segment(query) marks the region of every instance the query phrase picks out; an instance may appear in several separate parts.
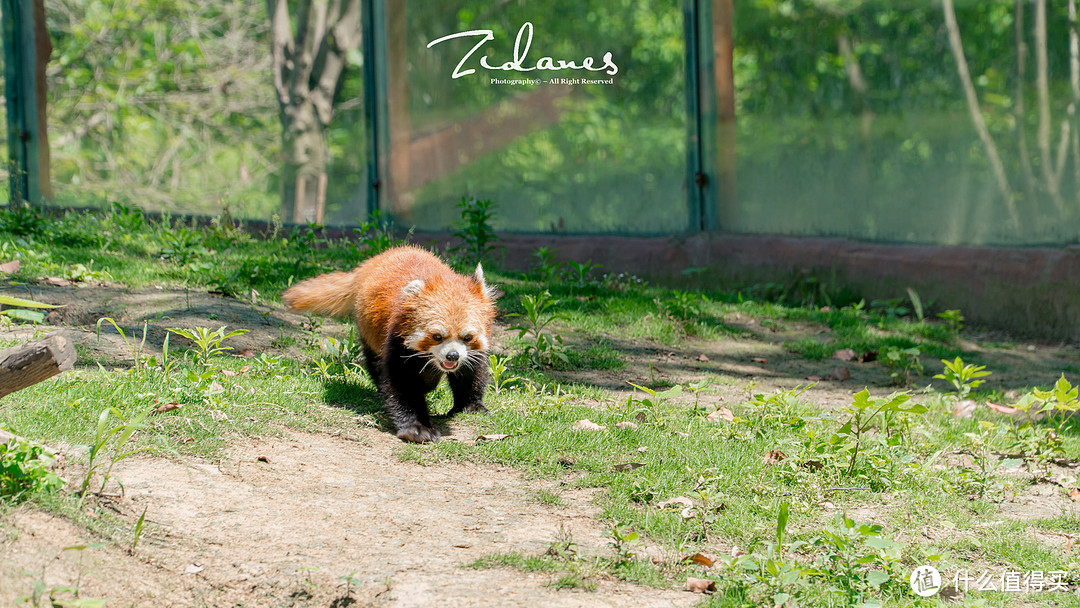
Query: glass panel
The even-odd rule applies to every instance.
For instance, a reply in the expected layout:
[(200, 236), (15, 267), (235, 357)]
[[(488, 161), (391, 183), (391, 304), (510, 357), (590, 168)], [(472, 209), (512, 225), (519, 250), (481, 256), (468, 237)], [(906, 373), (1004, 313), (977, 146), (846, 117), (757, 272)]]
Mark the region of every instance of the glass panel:
[[(952, 47), (941, 1), (831, 0), (784, 2), (735, 2), (735, 64), (738, 128), (738, 203), (728, 229), (744, 232), (839, 236), (880, 241), (956, 244), (1025, 244), (1075, 242), (1080, 234), (1080, 151), (1076, 119), (1066, 112), (1072, 101), (1067, 2), (1047, 2), (1046, 35), (1037, 33), (1035, 7), (1042, 3), (1005, 0), (956, 0), (955, 14), (972, 85), (989, 137), (980, 138)], [(1017, 36), (1026, 47), (1023, 79), (1018, 77)], [(1023, 6), (1023, 20), (1018, 31), (1013, 8)], [(1046, 114), (1039, 112), (1040, 88), (1046, 93)], [(1000, 157), (1001, 174), (994, 169), (993, 155)], [(1045, 49), (1047, 63), (1039, 62), (1040, 49)], [(1040, 72), (1049, 85), (1040, 87)]]
[[(687, 191), (685, 49), (681, 4), (673, 0), (561, 0), (539, 3), (440, 0), (432, 2), (386, 2), (389, 60), (384, 73), (388, 90), (382, 206), (402, 225), (427, 230), (444, 230), (460, 217), (456, 205), (466, 195), (496, 202), (495, 228), (506, 231), (527, 231), (655, 233), (687, 231), (691, 217)], [(555, 68), (560, 60), (583, 66), (588, 60), (594, 69), (508, 71), (484, 69), (479, 58), (486, 56), (489, 65), (500, 66), (513, 60), (518, 36), (522, 67), (533, 68), (546, 56)], [(462, 62), (461, 69), (476, 71), (454, 79), (456, 67), (483, 36), (454, 37), (428, 48), (428, 43), (454, 33), (489, 29), (494, 37)], [(604, 55), (610, 52), (618, 73), (605, 66)]]
[[(49, 68), (50, 136), (55, 204), (71, 207), (106, 206), (114, 202), (173, 213), (217, 215), (226, 207), (233, 216), (268, 220), (283, 209), (283, 158), (282, 113), (274, 90), (267, 2), (260, 0), (215, 3), (180, 0), (86, 2), (79, 0), (51, 0), (45, 4), (54, 50)], [(351, 50), (336, 101), (334, 117), (323, 143), (329, 160), (325, 167), (325, 216), (350, 223), (366, 213), (366, 167), (362, 94), (361, 52)]]

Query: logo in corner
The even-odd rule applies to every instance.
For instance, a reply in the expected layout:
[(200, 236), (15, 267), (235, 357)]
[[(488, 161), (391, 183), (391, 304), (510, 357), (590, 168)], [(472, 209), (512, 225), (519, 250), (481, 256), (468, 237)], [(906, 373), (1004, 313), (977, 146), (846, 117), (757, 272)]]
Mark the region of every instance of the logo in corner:
[(938, 593), (942, 587), (941, 580), (941, 576), (938, 570), (932, 566), (927, 565), (923, 565), (914, 569), (909, 580), (912, 591), (917, 595), (921, 597), (930, 597)]

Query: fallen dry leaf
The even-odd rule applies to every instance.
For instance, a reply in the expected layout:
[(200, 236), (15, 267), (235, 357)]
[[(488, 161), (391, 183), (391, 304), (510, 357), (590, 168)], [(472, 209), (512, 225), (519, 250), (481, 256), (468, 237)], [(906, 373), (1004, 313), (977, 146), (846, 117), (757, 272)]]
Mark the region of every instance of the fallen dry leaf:
[(813, 382), (818, 382), (822, 380), (823, 378), (819, 376), (807, 376), (804, 378)]
[(781, 450), (777, 450), (773, 449), (765, 455), (764, 460), (767, 465), (773, 465), (778, 463), (787, 458), (786, 454), (784, 454)]
[(8, 274), (12, 274), (19, 271), (21, 267), (21, 261), (15, 260), (0, 264), (0, 273)]
[(697, 359), (699, 361), (704, 362), (708, 362), (709, 358), (704, 354), (700, 354)]
[(878, 351), (868, 351), (862, 354), (859, 358), (860, 362), (871, 362), (876, 360), (878, 355)]
[(181, 408), (183, 404), (175, 402), (170, 402), (157, 407), (152, 411), (155, 413), (162, 413), (170, 411)]
[(500, 441), (506, 439), (511, 436), (508, 434), (486, 434), (480, 435), (476, 438), (476, 441)]
[(682, 432), (677, 431), (673, 433), (684, 438), (689, 438), (690, 434)]
[(40, 280), (45, 284), (59, 287), (70, 286), (73, 284), (72, 281), (58, 277), (47, 277)]
[(200, 564), (194, 563), (189, 565), (185, 569), (185, 574), (196, 574), (200, 572), (204, 569)]
[(657, 508), (663, 509), (672, 506), (678, 505), (689, 508), (693, 506), (693, 503), (691, 499), (685, 496), (680, 496), (657, 503)]
[(734, 422), (734, 417), (733, 412), (728, 408), (724, 406), (721, 406), (705, 417), (708, 422), (718, 422), (722, 419), (728, 422)]
[(687, 556), (681, 560), (685, 563), (693, 563), (701, 565), (707, 568), (712, 567), (715, 562), (713, 559), (701, 553), (696, 553), (690, 556)]
[(269, 461), (268, 457), (264, 456), (257, 456), (256, 460), (257, 462), (261, 462), (269, 464), (270, 461)]
[(1069, 492), (1069, 498), (1074, 502), (1080, 502), (1080, 489), (1074, 488)]
[(242, 358), (253, 358), (257, 355), (253, 350), (249, 348), (245, 348), (237, 352), (234, 356)]
[(564, 456), (558, 458), (557, 461), (560, 465), (567, 467), (574, 467), (577, 463), (576, 459), (569, 457)]
[(223, 370), (220, 370), (222, 374), (223, 375), (227, 377), (234, 377), (239, 375), (239, 372), (238, 372), (231, 370), (221, 369)]
[(999, 412), (1010, 415), (1017, 413), (1019, 411), (1018, 408), (986, 402), (988, 403), (986, 404), (989, 408)]
[(646, 446), (642, 446), (636, 449), (640, 453), (644, 453), (648, 452), (649, 448)]
[(636, 430), (639, 426), (635, 423), (630, 421), (623, 421), (616, 424), (615, 427), (618, 429)]
[(223, 392), (226, 390), (221, 384), (214, 380), (208, 388), (207, 392), (211, 394)]
[(972, 418), (977, 405), (975, 401), (971, 400), (961, 400), (956, 403), (953, 410), (953, 416), (960, 418)]
[(751, 357), (750, 360), (752, 362), (759, 363), (763, 364), (768, 363), (768, 359), (759, 357)]
[(831, 358), (841, 361), (850, 361), (855, 358), (856, 355), (854, 350), (849, 348), (835, 350)]
[(819, 461), (813, 460), (809, 460), (800, 464), (800, 467), (804, 468), (811, 471), (817, 471), (824, 468), (824, 464)]
[(616, 471), (621, 472), (631, 471), (641, 467), (645, 466), (645, 463), (630, 462), (616, 465), (612, 468)]
[(850, 379), (851, 375), (847, 367), (843, 366), (838, 366), (831, 370), (829, 375), (829, 379), (839, 381), (844, 381)]
[(605, 430), (607, 427), (593, 422), (587, 419), (582, 419), (573, 423), (572, 430), (599, 431)]
[(716, 592), (716, 587), (714, 581), (707, 579), (701, 579), (690, 577), (688, 577), (686, 583), (686, 590), (696, 593)]

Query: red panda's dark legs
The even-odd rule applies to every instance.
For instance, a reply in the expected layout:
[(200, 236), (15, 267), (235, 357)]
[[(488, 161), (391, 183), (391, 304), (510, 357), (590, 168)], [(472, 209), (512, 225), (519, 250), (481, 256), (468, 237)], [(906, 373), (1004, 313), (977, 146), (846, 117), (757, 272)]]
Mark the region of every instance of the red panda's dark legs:
[(405, 346), (402, 338), (391, 332), (383, 356), (379, 361), (377, 386), (382, 397), (385, 410), (395, 427), (397, 436), (403, 440), (416, 442), (439, 441), (440, 433), (432, 427), (425, 394), (433, 389), (440, 378), (440, 373), (430, 365), (430, 358), (416, 353)]
[[(483, 397), (488, 381), (488, 372), (487, 357), (483, 356), (475, 369), (463, 368), (456, 372), (447, 374), (450, 387), (452, 391), (454, 404), (447, 416), (451, 416), (460, 412), (482, 412), (486, 411), (483, 405)], [(470, 356), (475, 356), (472, 351), (470, 351)]]

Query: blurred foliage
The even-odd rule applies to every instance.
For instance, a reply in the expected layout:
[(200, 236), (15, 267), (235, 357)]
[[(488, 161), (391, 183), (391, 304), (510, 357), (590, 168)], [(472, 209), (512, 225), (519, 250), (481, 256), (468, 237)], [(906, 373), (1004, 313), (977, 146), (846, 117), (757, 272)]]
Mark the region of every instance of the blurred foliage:
[[(1068, 194), (1063, 210), (1050, 202), (1044, 185), (1023, 179), (1025, 161), (1039, 177), (1044, 162), (1034, 145), (1038, 128), (1033, 2), (1025, 2), (1026, 78), (1018, 82), (1013, 0), (957, 0), (956, 12), (982, 111), (1014, 186), (1021, 225), (1010, 225), (967, 110), (939, 4), (928, 0), (738, 0), (734, 2), (738, 204), (725, 228), (733, 231), (845, 236), (879, 241), (1018, 244), (1074, 242), (1080, 229), (1076, 151), (1067, 149), (1061, 191)], [(528, 66), (544, 55), (573, 61), (612, 52), (620, 69), (613, 86), (576, 86), (555, 103), (554, 119), (528, 115), (520, 124), (500, 125), (499, 142), (468, 150), (444, 144), (434, 156), (459, 162), (424, 180), (411, 193), (414, 220), (421, 229), (445, 229), (458, 218), (455, 204), (463, 195), (496, 201), (502, 210), (493, 223), (498, 230), (605, 232), (666, 232), (687, 230), (692, 217), (687, 189), (687, 121), (683, 3), (672, 0), (554, 0), (538, 5), (522, 1), (441, 0), (408, 6), (407, 39), (409, 125), (413, 141), (491, 116), (539, 88), (491, 85), (487, 77), (516, 75), (481, 71), (471, 77), (450, 79), (454, 66), (476, 40), (455, 40), (427, 50), (429, 40), (468, 29), (491, 29), (495, 37), (479, 52), (497, 64), (512, 58), (515, 37), (524, 21), (535, 25)], [(280, 125), (271, 88), (265, 4), (254, 0), (218, 4), (202, 0), (53, 0), (46, 7), (55, 50), (49, 70), (54, 177), (58, 204), (80, 206), (117, 202), (177, 212), (215, 213), (227, 205), (236, 216), (268, 218), (279, 204)], [(350, 58), (330, 138), (327, 222), (348, 225), (367, 213), (361, 55)], [(1066, 3), (1049, 2), (1047, 42), (1051, 135), (1055, 152), (1063, 119), (1080, 128), (1065, 110), (1071, 101)], [(1018, 84), (1027, 104), (1022, 117), (1016, 114)], [(1029, 141), (1026, 155), (1016, 142), (1022, 129)]]

